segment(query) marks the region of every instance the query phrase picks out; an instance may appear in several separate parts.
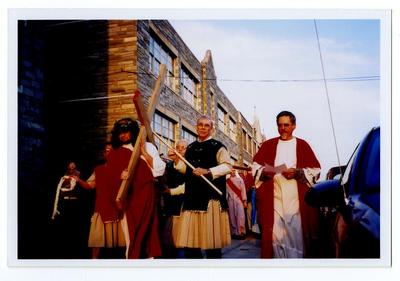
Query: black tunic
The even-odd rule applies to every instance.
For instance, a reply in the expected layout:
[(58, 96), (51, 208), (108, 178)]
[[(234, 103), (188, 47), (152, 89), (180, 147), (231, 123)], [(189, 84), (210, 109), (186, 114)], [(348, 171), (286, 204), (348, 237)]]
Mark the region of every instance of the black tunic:
[[(223, 193), (220, 195), (200, 177), (193, 175), (191, 168), (187, 167), (186, 173), (184, 201), (183, 206), (183, 210), (198, 211), (207, 211), (208, 202), (212, 199), (219, 201), (223, 210), (227, 210), (226, 191), (226, 180), (225, 176), (222, 176), (213, 180), (209, 176), (208, 179)], [(217, 153), (221, 147), (226, 147), (220, 142), (210, 138), (209, 140), (202, 142), (195, 141), (188, 146), (185, 157), (194, 167), (207, 169), (218, 166), (217, 157)]]
[[(167, 216), (176, 215), (174, 216), (180, 215), (182, 204), (183, 198), (183, 194), (178, 195), (164, 195), (164, 210)], [(166, 164), (165, 175), (166, 173), (166, 183), (169, 188), (175, 188), (184, 183), (185, 179), (184, 175), (176, 170), (175, 170), (173, 161), (171, 161)]]

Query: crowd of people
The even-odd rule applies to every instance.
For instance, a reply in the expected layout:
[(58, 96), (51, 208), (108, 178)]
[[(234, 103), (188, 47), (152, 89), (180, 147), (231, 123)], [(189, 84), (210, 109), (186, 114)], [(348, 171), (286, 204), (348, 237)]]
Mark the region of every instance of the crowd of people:
[[(104, 163), (94, 168), (92, 175), (85, 181), (77, 171), (70, 171), (67, 177), (69, 181), (83, 189), (95, 190), (94, 212), (91, 218), (88, 245), (92, 252), (92, 258), (184, 258), (191, 259), (202, 258), (217, 259), (222, 258), (222, 248), (231, 244), (231, 239), (245, 239), (250, 234), (258, 233), (261, 240), (261, 258), (302, 258), (315, 257), (318, 246), (318, 211), (304, 203), (304, 193), (314, 184), (320, 173), (320, 164), (307, 142), (292, 135), (296, 125), (296, 118), (291, 112), (283, 111), (276, 118), (279, 136), (264, 142), (254, 157), (251, 167), (233, 167), (227, 149), (223, 143), (213, 138), (214, 123), (209, 116), (201, 116), (197, 121), (197, 140), (191, 143), (184, 140), (177, 141), (174, 149), (170, 149), (166, 158), (161, 158), (155, 146), (148, 142), (140, 142), (140, 157), (131, 176), (127, 170), (139, 133), (139, 123), (129, 118), (121, 119), (114, 124), (111, 142), (104, 145)], [(122, 204), (117, 204), (116, 200), (122, 180), (130, 179), (126, 199)], [(64, 188), (61, 198), (71, 191)]]

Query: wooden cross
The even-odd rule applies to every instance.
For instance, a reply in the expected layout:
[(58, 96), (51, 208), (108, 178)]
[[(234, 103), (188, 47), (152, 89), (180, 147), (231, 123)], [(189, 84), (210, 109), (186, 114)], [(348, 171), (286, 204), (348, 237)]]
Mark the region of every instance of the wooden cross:
[(155, 111), (155, 109), (159, 99), (160, 93), (164, 84), (165, 79), (166, 75), (166, 66), (163, 64), (160, 65), (159, 75), (157, 79), (151, 95), (147, 111), (145, 110), (141, 96), (139, 91), (136, 91), (133, 97), (133, 101), (135, 105), (138, 118), (142, 123), (134, 146), (130, 160), (128, 166), (128, 178), (122, 180), (116, 199), (116, 203), (118, 208), (122, 210), (124, 207), (124, 203), (126, 202), (130, 183), (131, 183), (135, 168), (138, 162), (140, 156), (141, 150), (140, 144), (146, 142), (146, 138), (154, 144), (154, 138), (153, 134), (151, 130), (150, 121)]

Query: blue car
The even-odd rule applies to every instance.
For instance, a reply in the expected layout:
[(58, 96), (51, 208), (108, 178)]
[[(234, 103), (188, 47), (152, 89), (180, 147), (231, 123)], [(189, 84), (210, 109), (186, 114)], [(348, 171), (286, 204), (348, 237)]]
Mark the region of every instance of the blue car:
[(306, 193), (305, 199), (308, 204), (315, 207), (319, 207), (321, 211), (321, 243), (322, 249), (325, 249), (323, 257), (350, 258), (380, 258), (380, 127), (372, 129), (356, 148), (348, 163), (343, 169), (340, 177), (329, 174), (331, 179), (318, 183)]

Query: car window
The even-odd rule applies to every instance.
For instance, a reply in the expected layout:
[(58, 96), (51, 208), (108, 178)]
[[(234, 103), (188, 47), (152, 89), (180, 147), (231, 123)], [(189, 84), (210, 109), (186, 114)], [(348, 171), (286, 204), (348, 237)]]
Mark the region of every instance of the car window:
[(354, 161), (356, 154), (357, 156), (357, 152), (359, 149), (359, 144), (358, 144), (351, 157), (347, 165), (341, 181), (341, 184), (344, 185), (348, 182), (350, 174)]

